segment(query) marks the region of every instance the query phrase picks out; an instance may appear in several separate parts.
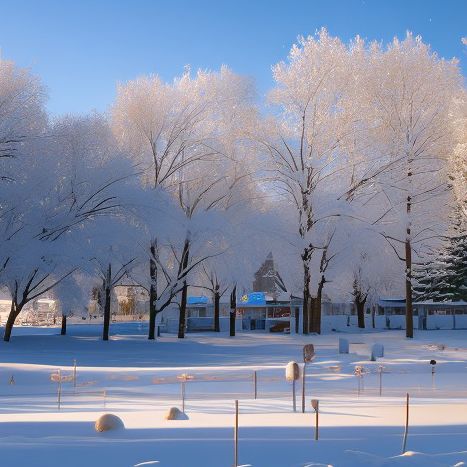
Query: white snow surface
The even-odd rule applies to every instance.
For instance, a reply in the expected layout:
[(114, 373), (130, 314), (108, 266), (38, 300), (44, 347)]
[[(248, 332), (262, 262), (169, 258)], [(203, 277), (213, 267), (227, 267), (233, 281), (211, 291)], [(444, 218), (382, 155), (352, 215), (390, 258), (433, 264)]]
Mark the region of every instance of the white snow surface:
[[(401, 331), (361, 332), (349, 327), (349, 332), (304, 336), (258, 333), (240, 333), (234, 338), (215, 333), (189, 334), (182, 342), (172, 335), (164, 335), (155, 341), (145, 340), (146, 326), (139, 324), (113, 324), (110, 342), (99, 341), (100, 325), (70, 325), (68, 336), (60, 336), (57, 328), (16, 327), (11, 343), (0, 343), (0, 430), (1, 466), (70, 467), (157, 465), (164, 467), (229, 467), (233, 466), (234, 400), (239, 399), (239, 464), (255, 467), (356, 466), (460, 466), (467, 462), (467, 331), (419, 331), (413, 340), (407, 340)], [(292, 383), (285, 381), (285, 366), (290, 360), (301, 361), (303, 346), (313, 342), (316, 352), (316, 360), (308, 365), (306, 383), (306, 412), (301, 414), (301, 380), (297, 384), (297, 413), (292, 412)], [(126, 431), (95, 433), (93, 425), (99, 416), (109, 411), (124, 420)], [(181, 407), (181, 379), (185, 379), (187, 420), (166, 421), (164, 417), (171, 406)], [(410, 395), (409, 427), (406, 453), (402, 454), (406, 392)], [(312, 398), (319, 399), (319, 441), (314, 440), (315, 417), (310, 402)], [(384, 344), (385, 357), (369, 362), (371, 346), (375, 343)], [(59, 368), (63, 378), (60, 411), (57, 402), (58, 384), (50, 379)], [(350, 354), (338, 354), (338, 337), (350, 339)], [(358, 392), (358, 379), (353, 373), (358, 364), (366, 369)], [(76, 388), (72, 380), (74, 358), (77, 362)], [(255, 370), (258, 384), (255, 400), (253, 383)], [(433, 378), (430, 359), (437, 360)], [(378, 392), (382, 365), (382, 396)]]

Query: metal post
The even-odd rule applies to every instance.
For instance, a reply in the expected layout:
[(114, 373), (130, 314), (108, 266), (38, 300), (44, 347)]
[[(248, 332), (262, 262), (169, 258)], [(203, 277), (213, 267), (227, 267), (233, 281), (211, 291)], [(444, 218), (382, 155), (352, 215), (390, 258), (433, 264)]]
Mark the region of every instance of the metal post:
[(62, 370), (58, 369), (58, 392), (57, 396), (58, 400), (58, 410), (62, 409), (61, 408), (61, 396), (62, 384), (61, 386), (62, 381), (61, 376), (61, 371)]
[(306, 362), (304, 362), (304, 364), (302, 374), (302, 413), (305, 413), (305, 382), (306, 366)]
[(182, 380), (181, 383), (181, 389), (182, 407), (182, 411), (184, 414), (185, 410), (185, 380)]
[(403, 443), (402, 453), (403, 455), (406, 451), (407, 438), (408, 434), (409, 420), (409, 395), (407, 392), (406, 397), (406, 412), (405, 427)]
[(235, 417), (234, 438), (234, 467), (238, 467), (238, 400), (235, 400)]

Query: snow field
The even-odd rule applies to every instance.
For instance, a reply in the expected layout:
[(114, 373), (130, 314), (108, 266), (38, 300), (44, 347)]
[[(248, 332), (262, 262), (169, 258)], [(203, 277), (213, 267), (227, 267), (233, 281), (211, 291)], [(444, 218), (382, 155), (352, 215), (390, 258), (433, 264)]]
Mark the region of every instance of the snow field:
[[(467, 350), (464, 343), (467, 335), (464, 331), (420, 332), (413, 341), (407, 341), (399, 331), (309, 336), (286, 336), (263, 334), (240, 334), (233, 339), (223, 335), (204, 334), (190, 335), (182, 342), (167, 334), (155, 342), (148, 342), (136, 326), (115, 326), (113, 341), (105, 343), (98, 341), (99, 327), (70, 327), (70, 336), (56, 336), (53, 329), (19, 329), (11, 343), (2, 345), (2, 363), (0, 367), (0, 442), (5, 466), (127, 466), (156, 461), (163, 467), (231, 467), (233, 460), (234, 399), (239, 399), (239, 462), (257, 467), (281, 467), (315, 465), (352, 466), (365, 465), (455, 465), (467, 461)], [(315, 345), (317, 357), (307, 370), (306, 414), (292, 413), (291, 383), (285, 382), (285, 365), (292, 360), (300, 362), (302, 344), (311, 342)], [(163, 418), (171, 406), (181, 407), (179, 375), (186, 373), (195, 378), (186, 382), (186, 410), (189, 420), (167, 421)], [(94, 421), (104, 413), (113, 413), (123, 419), (125, 431), (100, 434), (94, 432)], [(62, 384), (61, 411), (57, 406), (57, 383), (50, 381), (50, 375), (60, 369), (65, 376), (73, 373), (73, 357), (78, 361), (76, 389), (71, 381)], [(408, 450), (422, 453), (401, 455), (406, 394), (411, 394)], [(314, 441), (314, 415), (309, 404), (312, 397), (320, 400), (320, 440)], [(385, 358), (370, 363), (368, 350), (375, 341), (385, 345)], [(359, 396), (353, 370), (357, 364), (369, 369)], [(347, 337), (350, 342), (350, 354), (337, 354), (337, 337)], [(383, 365), (383, 395), (379, 396), (378, 365)], [(434, 386), (428, 361), (433, 358), (437, 360)], [(258, 374), (258, 399), (254, 401), (253, 372)], [(301, 407), (301, 383), (297, 384), (297, 408)], [(12, 374), (16, 384), (8, 384)], [(183, 366), (174, 365), (175, 361), (183, 362)]]

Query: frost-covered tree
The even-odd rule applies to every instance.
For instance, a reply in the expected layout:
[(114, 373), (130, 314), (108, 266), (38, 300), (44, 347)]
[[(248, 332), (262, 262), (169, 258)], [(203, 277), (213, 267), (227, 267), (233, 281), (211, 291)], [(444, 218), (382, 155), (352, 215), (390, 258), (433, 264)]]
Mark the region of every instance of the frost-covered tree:
[(45, 101), (45, 90), (39, 79), (31, 74), (28, 70), (20, 68), (12, 62), (0, 60), (0, 179), (7, 180), (15, 179), (18, 167), (13, 163), (12, 159), (30, 155), (31, 147), (43, 133), (46, 127), (47, 121), (44, 105)]
[[(156, 189), (161, 188), (171, 193), (189, 223), (197, 212), (223, 208), (230, 202), (232, 189), (243, 176), (244, 171), (235, 151), (240, 119), (249, 110), (250, 84), (224, 67), (217, 73), (199, 71), (193, 78), (188, 70), (171, 84), (164, 83), (157, 77), (142, 78), (123, 85), (119, 88), (116, 102), (113, 109), (113, 127), (122, 147), (126, 149), (134, 160), (140, 161), (144, 170), (143, 183)], [(160, 259), (158, 238), (154, 235), (149, 241), (150, 307), (149, 339), (154, 339), (156, 308), (159, 292), (158, 279), (162, 276), (158, 270)], [(190, 263), (192, 232), (187, 230), (186, 237), (178, 257), (180, 276), (185, 276)], [(184, 333), (184, 314), (188, 284), (184, 278), (180, 308), (180, 338)]]
[(454, 129), (454, 135), (456, 140), (456, 144), (454, 149), (449, 156), (447, 170), (451, 186), (452, 185), (455, 197), (460, 208), (460, 213), (467, 217), (467, 93), (464, 91), (456, 100), (455, 111), (455, 119), (453, 123)]
[(53, 288), (53, 296), (58, 300), (58, 311), (61, 317), (61, 335), (66, 335), (67, 329), (67, 318), (73, 316), (80, 316), (84, 317), (88, 307), (91, 298), (92, 286), (92, 282), (89, 277), (80, 272), (77, 271), (60, 282)]
[(3, 212), (0, 221), (0, 233), (2, 237), (1, 262), (4, 266), (0, 279), (9, 289), (12, 299), (12, 307), (5, 329), (4, 339), (9, 341), (14, 322), (27, 303), (51, 290), (75, 271), (87, 260), (83, 252), (87, 241), (86, 230), (89, 225), (102, 216), (117, 215), (121, 207), (123, 197), (119, 197), (116, 190), (131, 173), (128, 162), (99, 157), (109, 150), (108, 142), (98, 130), (102, 126), (83, 119), (57, 122), (48, 130), (47, 137), (37, 139), (30, 156), (14, 159), (16, 179), (0, 185)]
[[(329, 246), (324, 239), (332, 237), (331, 233), (334, 229), (330, 220), (341, 215), (343, 206), (337, 207), (338, 191), (330, 196), (332, 189), (340, 186), (344, 191), (351, 183), (352, 152), (347, 150), (349, 144), (355, 141), (357, 102), (353, 99), (360, 55), (360, 41), (347, 47), (338, 38), (332, 37), (323, 29), (317, 35), (299, 39), (299, 43), (292, 47), (287, 62), (281, 62), (272, 69), (276, 85), (270, 96), (271, 102), (279, 108), (280, 114), (276, 121), (267, 123), (259, 139), (269, 157), (270, 163), (269, 177), (271, 184), (289, 203), (296, 213), (295, 219), (296, 231), (301, 243), (300, 255), (303, 271), (303, 291), (304, 307), (303, 332), (320, 331), (320, 307), (312, 306), (312, 298), (317, 298), (323, 286), (323, 271), (318, 270), (316, 281), (312, 276), (312, 259), (321, 249), (322, 257), (318, 264), (326, 263), (326, 253), (329, 260)], [(329, 228), (326, 234), (316, 235), (321, 223)]]
[(385, 48), (373, 43), (368, 49), (367, 68), (362, 88), (362, 101), (368, 105), (362, 114), (373, 148), (381, 163), (376, 183), (371, 184), (370, 188), (379, 195), (382, 211), (374, 225), (381, 225), (381, 233), (393, 248), (395, 253), (405, 263), (406, 303), (406, 337), (413, 337), (412, 277), (413, 263), (413, 250), (441, 233), (443, 220), (440, 216), (448, 189), (446, 174), (446, 161), (454, 149), (455, 141), (452, 130), (454, 103), (462, 89), (461, 78), (457, 62), (440, 59), (419, 37), (414, 37), (409, 33), (403, 41), (396, 39)]

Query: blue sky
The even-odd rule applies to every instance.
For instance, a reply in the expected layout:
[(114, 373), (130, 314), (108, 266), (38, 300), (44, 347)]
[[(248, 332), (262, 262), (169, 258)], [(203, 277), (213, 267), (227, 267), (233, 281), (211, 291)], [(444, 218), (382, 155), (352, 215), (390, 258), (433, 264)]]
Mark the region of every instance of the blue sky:
[(253, 77), (261, 95), (272, 86), (271, 65), (284, 58), (297, 36), (311, 34), (323, 26), (346, 41), (357, 34), (367, 38), (388, 41), (395, 35), (404, 36), (407, 29), (419, 34), (443, 57), (459, 57), (464, 77), (467, 73), (467, 48), (461, 44), (461, 36), (467, 36), (467, 0), (327, 0), (237, 0), (233, 1), (195, 0), (124, 0), (0, 0), (0, 45), (3, 57), (30, 68), (44, 80), (49, 92), (49, 110), (54, 114), (73, 112), (105, 111), (112, 102), (117, 82), (129, 80), (142, 74), (157, 73), (166, 81), (181, 73), (186, 63), (193, 68), (215, 69), (226, 63), (235, 71)]

